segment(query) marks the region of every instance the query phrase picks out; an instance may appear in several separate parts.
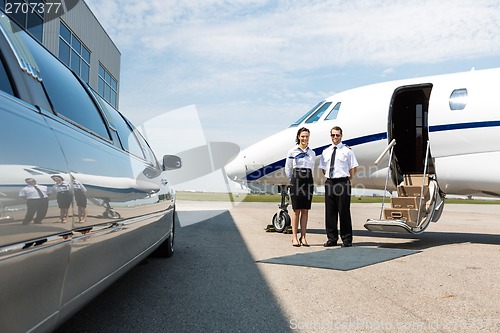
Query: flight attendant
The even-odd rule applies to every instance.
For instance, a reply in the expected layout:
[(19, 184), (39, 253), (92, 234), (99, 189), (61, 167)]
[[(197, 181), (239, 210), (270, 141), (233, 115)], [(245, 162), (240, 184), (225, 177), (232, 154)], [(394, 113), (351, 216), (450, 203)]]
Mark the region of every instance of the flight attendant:
[[(292, 246), (297, 247), (304, 246), (309, 247), (306, 237), (306, 233), (308, 218), (308, 212), (311, 208), (314, 187), (312, 171), (314, 167), (316, 154), (308, 145), (309, 143), (310, 132), (307, 128), (303, 127), (298, 130), (296, 137), (296, 146), (288, 151), (285, 166), (285, 171), (287, 176), (290, 181), (290, 194), (293, 212), (292, 217)], [(297, 239), (299, 220), (300, 222), (300, 229), (301, 237)]]
[(340, 236), (343, 243), (342, 247), (348, 247), (352, 246), (352, 224), (350, 208), (351, 190), (351, 180), (356, 173), (358, 163), (351, 148), (342, 143), (342, 129), (337, 126), (330, 130), (332, 145), (323, 150), (320, 160), (319, 168), (322, 170), (326, 177), (325, 186), (325, 226), (327, 237), (327, 242), (323, 244), (325, 247), (336, 246), (338, 239), (338, 221), (340, 216)]
[(59, 222), (66, 223), (68, 217), (69, 211), (73, 198), (70, 187), (69, 183), (65, 181), (63, 177), (59, 175), (55, 175), (51, 176), (55, 183), (52, 187), (52, 192), (57, 194), (57, 202), (60, 209), (60, 217)]

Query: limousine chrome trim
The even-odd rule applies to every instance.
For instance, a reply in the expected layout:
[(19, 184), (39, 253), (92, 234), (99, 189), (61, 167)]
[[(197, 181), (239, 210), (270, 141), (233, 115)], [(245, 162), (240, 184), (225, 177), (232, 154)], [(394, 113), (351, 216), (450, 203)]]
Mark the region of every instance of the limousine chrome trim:
[(0, 261), (4, 260), (10, 257), (49, 247), (85, 237), (87, 238), (93, 236), (112, 232), (123, 229), (123, 225), (115, 222), (111, 222), (98, 225), (94, 225), (87, 227), (81, 227), (70, 231), (66, 231), (52, 236), (36, 238), (18, 243), (0, 247)]
[(19, 36), (12, 30), (12, 26), (10, 20), (3, 12), (0, 16), (0, 28), (16, 58), (21, 69), (28, 74), (42, 83), (42, 79), (40, 76), (40, 71), (38, 66), (35, 60), (32, 56), (27, 47)]
[(67, 242), (71, 240), (71, 232), (65, 232), (60, 234), (41, 238), (36, 238), (23, 242), (0, 247), (0, 261), (4, 260), (13, 256), (27, 253), (36, 250), (49, 247), (61, 243)]
[(10, 257), (16, 255), (37, 249), (45, 248), (57, 244), (75, 240), (79, 240), (121, 230), (139, 222), (144, 221), (144, 217), (148, 216), (149, 218), (156, 219), (162, 216), (171, 209), (171, 205), (168, 209), (150, 214), (141, 215), (131, 219), (117, 221), (83, 227), (76, 228), (70, 231), (66, 231), (58, 234), (46, 237), (36, 238), (18, 243), (0, 247), (0, 261)]

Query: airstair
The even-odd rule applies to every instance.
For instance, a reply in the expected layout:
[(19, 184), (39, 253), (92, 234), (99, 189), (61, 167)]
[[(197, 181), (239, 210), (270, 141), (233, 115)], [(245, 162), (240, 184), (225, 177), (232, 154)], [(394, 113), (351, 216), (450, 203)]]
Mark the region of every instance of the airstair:
[[(384, 207), (385, 197), (383, 201), (379, 219), (368, 219), (364, 225), (367, 230), (378, 232), (404, 233), (417, 234), (423, 232), (427, 227), (431, 221), (436, 222), (440, 217), (444, 204), (444, 194), (440, 190), (435, 175), (427, 173), (427, 166), (429, 151), (429, 144), (427, 144), (427, 152), (424, 167), (424, 172), (421, 174), (409, 173), (411, 174), (403, 174), (403, 179), (397, 186), (397, 196), (390, 197), (390, 207)], [(385, 192), (387, 192), (387, 186), (392, 158), (392, 148), (396, 143), (394, 139), (377, 160), (377, 164), (385, 154), (390, 150), (388, 173), (386, 179)]]

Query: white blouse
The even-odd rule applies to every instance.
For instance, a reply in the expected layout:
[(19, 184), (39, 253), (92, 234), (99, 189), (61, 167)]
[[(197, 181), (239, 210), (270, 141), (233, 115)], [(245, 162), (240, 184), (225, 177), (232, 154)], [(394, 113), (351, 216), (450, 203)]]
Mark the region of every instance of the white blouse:
[(307, 168), (312, 170), (314, 168), (316, 155), (314, 151), (308, 147), (303, 151), (298, 145), (293, 148), (289, 150), (287, 156), (285, 164), (285, 173), (290, 180), (292, 177), (294, 167), (295, 168)]

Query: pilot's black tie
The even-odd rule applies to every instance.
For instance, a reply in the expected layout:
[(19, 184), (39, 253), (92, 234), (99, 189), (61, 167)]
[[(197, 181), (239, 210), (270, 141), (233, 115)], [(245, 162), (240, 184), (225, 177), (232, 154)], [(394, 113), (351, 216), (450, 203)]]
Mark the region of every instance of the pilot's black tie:
[(40, 198), (44, 198), (44, 196), (41, 190), (35, 185), (34, 186), (34, 187), (38, 193)]
[(330, 167), (329, 172), (330, 178), (333, 178), (334, 167), (336, 152), (337, 148), (338, 147), (334, 146), (333, 151), (331, 158)]

